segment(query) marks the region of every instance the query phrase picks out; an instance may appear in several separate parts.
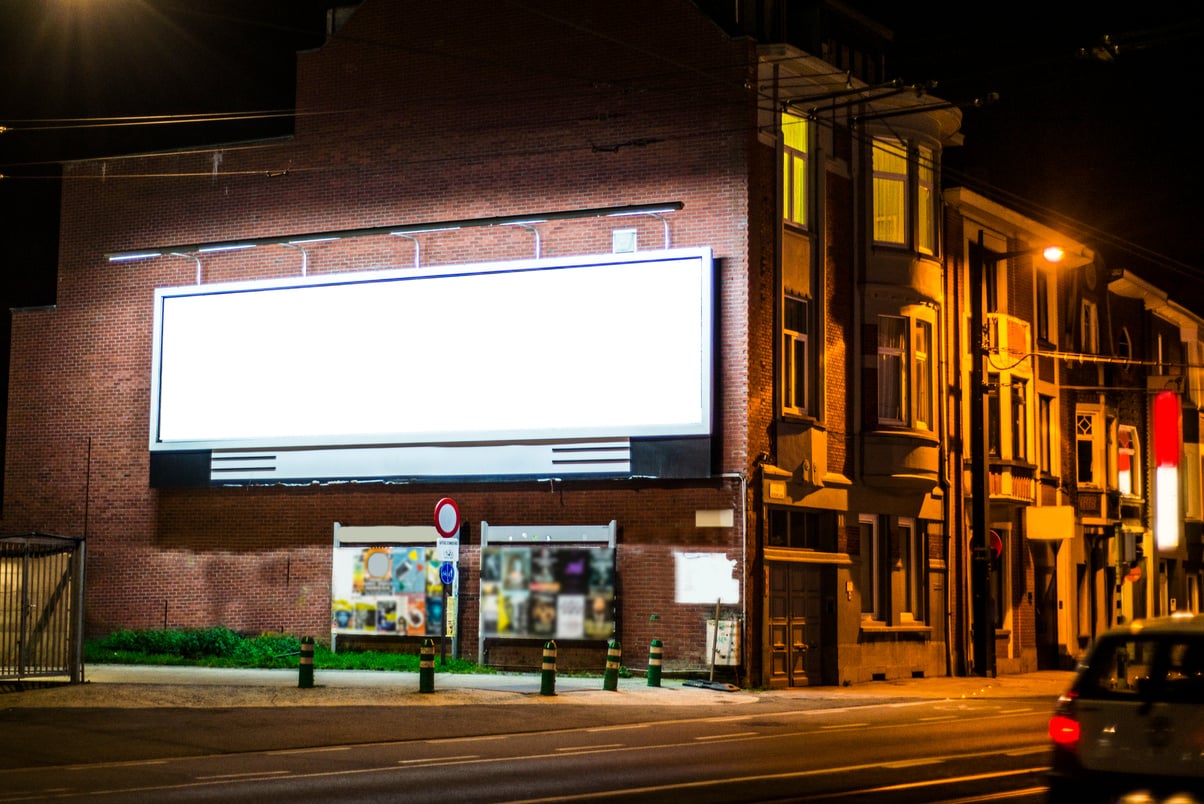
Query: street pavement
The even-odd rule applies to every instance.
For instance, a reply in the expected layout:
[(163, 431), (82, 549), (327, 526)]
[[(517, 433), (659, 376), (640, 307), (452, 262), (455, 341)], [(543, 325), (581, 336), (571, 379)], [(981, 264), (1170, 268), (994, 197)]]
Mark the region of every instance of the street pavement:
[(736, 706), (766, 701), (785, 703), (840, 699), (893, 699), (1041, 698), (1052, 703), (1068, 686), (1073, 674), (1068, 671), (1046, 671), (994, 677), (926, 677), (867, 682), (840, 687), (798, 687), (786, 689), (742, 689), (722, 681), (662, 678), (659, 686), (650, 686), (644, 677), (621, 678), (608, 690), (602, 677), (553, 674), (549, 681), (540, 673), (453, 674), (439, 672), (437, 661), (432, 686), (422, 692), (419, 673), (315, 669), (311, 686), (294, 670), (228, 669), (170, 666), (90, 665), (85, 668), (83, 683), (69, 684), (37, 681), (0, 685), (0, 709), (56, 707), (149, 708), (178, 708), (397, 705), (518, 704), (565, 704), (663, 706)]
[(88, 665), (81, 684), (41, 681), (0, 684), (0, 789), (7, 770), (103, 763), (125, 763), (217, 754), (296, 750), (335, 745), (355, 745), (478, 737), (488, 735), (619, 727), (638, 723), (768, 716), (780, 712), (921, 704), (931, 699), (963, 701), (957, 706), (976, 706), (964, 699), (999, 699), (999, 705), (1051, 710), (1072, 676), (1067, 672), (1043, 672), (987, 678), (910, 678), (845, 686), (763, 690), (663, 677), (660, 686), (649, 686), (643, 677), (620, 678), (611, 690), (600, 676), (557, 675), (548, 695), (540, 673), (455, 674), (435, 672), (432, 692), (421, 692), (419, 673), (330, 670), (315, 669), (312, 687), (302, 687), (299, 671), (146, 666)]

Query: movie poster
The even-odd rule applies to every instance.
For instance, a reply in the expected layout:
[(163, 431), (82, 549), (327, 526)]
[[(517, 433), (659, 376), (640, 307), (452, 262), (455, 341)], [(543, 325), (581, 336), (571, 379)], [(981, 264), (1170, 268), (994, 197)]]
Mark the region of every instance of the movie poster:
[(339, 548), (335, 549), (332, 591), (331, 627), (336, 633), (408, 636), (440, 636), (443, 618), (443, 586), (439, 577), (440, 561), (434, 560), (432, 547), (404, 545), (357, 548)]
[(610, 639), (614, 632), (614, 550), (571, 546), (528, 546), (486, 547), (482, 551), (481, 590), (481, 627), (483, 636), (494, 637), (577, 639)]

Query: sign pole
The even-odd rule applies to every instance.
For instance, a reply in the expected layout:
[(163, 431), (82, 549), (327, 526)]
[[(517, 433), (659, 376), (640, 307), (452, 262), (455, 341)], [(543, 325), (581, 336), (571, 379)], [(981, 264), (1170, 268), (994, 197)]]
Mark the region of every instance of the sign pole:
[[(450, 622), (449, 601), (449, 587), (458, 582), (458, 554), (461, 519), (459, 508), (451, 498), (444, 497), (437, 502), (434, 509), (435, 527), (442, 539), (448, 540), (450, 558), (446, 555), (441, 555), (440, 574), (443, 606), (440, 627), (441, 665), (446, 665), (448, 627)], [(458, 604), (458, 596), (453, 596), (453, 600)]]

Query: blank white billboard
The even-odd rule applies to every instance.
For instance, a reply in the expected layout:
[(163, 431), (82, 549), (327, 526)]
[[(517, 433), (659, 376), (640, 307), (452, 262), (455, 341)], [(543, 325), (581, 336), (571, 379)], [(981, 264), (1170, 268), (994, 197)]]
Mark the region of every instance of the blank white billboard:
[(707, 435), (711, 432), (713, 273), (710, 249), (681, 250), (329, 275), (314, 277), (156, 289), (150, 446), (152, 450), (241, 449), (288, 447), (485, 443), (618, 437)]

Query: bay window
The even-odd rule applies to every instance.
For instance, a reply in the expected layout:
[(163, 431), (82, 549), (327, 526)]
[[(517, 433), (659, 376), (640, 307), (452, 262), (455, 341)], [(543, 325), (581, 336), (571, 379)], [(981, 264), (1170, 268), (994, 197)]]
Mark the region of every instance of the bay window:
[(808, 143), (809, 125), (807, 119), (788, 113), (783, 113), (781, 119), (783, 150), (783, 219), (787, 223), (806, 228), (808, 224)]
[(908, 186), (907, 150), (900, 142), (892, 140), (875, 139), (873, 143), (873, 206), (874, 224), (873, 229), (875, 242), (897, 245), (906, 245), (906, 213)]
[(939, 195), (937, 183), (937, 152), (934, 148), (895, 138), (874, 138), (871, 149), (873, 237), (875, 243), (909, 248), (926, 255), (935, 255), (937, 250)]
[(934, 431), (935, 406), (933, 400), (934, 371), (932, 363), (933, 327), (931, 322), (893, 315), (879, 315), (878, 320), (878, 420), (880, 424), (904, 426), (919, 430)]
[(806, 414), (808, 407), (808, 303), (806, 299), (788, 295), (784, 299), (783, 314), (783, 408), (787, 413)]

